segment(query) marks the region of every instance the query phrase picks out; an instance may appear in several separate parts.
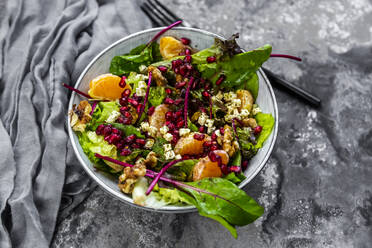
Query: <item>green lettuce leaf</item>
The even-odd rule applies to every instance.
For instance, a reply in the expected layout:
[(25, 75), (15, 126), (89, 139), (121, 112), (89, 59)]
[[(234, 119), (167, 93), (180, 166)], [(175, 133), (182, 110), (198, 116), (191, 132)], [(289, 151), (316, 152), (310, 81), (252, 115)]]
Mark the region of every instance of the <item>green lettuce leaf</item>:
[(119, 111), (120, 106), (119, 105), (116, 101), (110, 101), (108, 102), (99, 102), (92, 116), (92, 119), (87, 128), (89, 129), (87, 130), (94, 130), (98, 127), (97, 126), (105, 122), (110, 115), (113, 111)]
[(92, 163), (93, 163), (96, 168), (102, 171), (110, 173), (115, 173), (118, 171), (106, 165), (100, 158), (95, 157), (95, 153), (98, 153), (104, 156), (108, 156), (113, 158), (117, 158), (117, 151), (115, 146), (109, 144), (105, 141), (103, 136), (99, 136), (93, 131), (83, 132), (78, 134), (79, 142), (84, 152)]
[(152, 151), (155, 152), (158, 156), (158, 160), (160, 163), (164, 163), (166, 161), (165, 156), (163, 145), (169, 143), (163, 138), (156, 138), (155, 141), (154, 146), (153, 144)]
[(227, 175), (222, 178), (224, 178), (234, 183), (235, 184), (239, 185), (246, 177), (245, 176), (242, 172), (238, 173), (237, 173), (232, 172)]
[(262, 130), (257, 140), (257, 142), (255, 146), (256, 149), (261, 148), (266, 139), (270, 136), (271, 133), (275, 123), (275, 119), (274, 118), (271, 114), (259, 113), (255, 115), (255, 119), (256, 119), (258, 125), (262, 126)]
[(198, 128), (195, 124), (191, 122), (191, 121), (188, 117), (188, 127), (191, 131), (192, 132), (198, 132), (199, 129)]
[(192, 181), (192, 171), (195, 165), (199, 160), (195, 159), (191, 159), (189, 160), (184, 160), (175, 164), (167, 170), (167, 173), (177, 176), (178, 180), (187, 181)]
[(153, 63), (161, 60), (160, 52), (159, 49), (159, 45), (155, 42), (148, 47), (145, 45), (141, 45), (131, 50), (129, 54), (119, 56), (115, 56), (112, 60), (110, 66), (110, 73), (114, 74), (119, 76), (128, 74), (131, 72), (135, 72), (139, 73), (139, 66), (143, 65), (147, 66)]
[(212, 218), (218, 221), (230, 231), (232, 235), (236, 238), (237, 236), (234, 226), (243, 226), (253, 222), (263, 214), (264, 210), (254, 199), (250, 197), (233, 183), (228, 180), (221, 178), (206, 178), (196, 182), (184, 183), (194, 188), (179, 186), (182, 188), (181, 195), (188, 203), (194, 205), (198, 210), (200, 215)]
[(151, 87), (150, 90), (148, 100), (151, 105), (156, 107), (162, 103), (166, 96), (165, 88), (161, 86), (157, 86), (155, 87)]

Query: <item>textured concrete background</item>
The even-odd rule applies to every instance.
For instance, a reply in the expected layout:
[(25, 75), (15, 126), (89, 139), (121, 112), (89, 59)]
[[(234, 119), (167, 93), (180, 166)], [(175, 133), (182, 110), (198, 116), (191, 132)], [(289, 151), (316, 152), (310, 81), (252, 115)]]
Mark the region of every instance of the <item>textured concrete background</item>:
[(323, 104), (322, 109), (313, 109), (283, 92), (276, 90), (280, 116), (278, 141), (271, 157), (264, 170), (244, 189), (267, 209), (265, 215), (253, 224), (238, 229), (239, 238), (235, 241), (223, 227), (211, 220), (201, 217), (197, 213), (170, 215), (148, 212), (128, 206), (114, 199), (97, 187), (92, 195), (58, 226), (52, 247), (247, 247), (372, 247), (372, 241), (372, 44), (372, 1), (365, 0), (273, 1), (266, 0), (236, 1), (209, 0), (195, 1), (163, 0), (167, 5), (183, 18), (204, 29), (227, 36), (237, 31), (241, 34), (240, 45), (248, 49), (268, 43), (273, 45), (273, 51), (297, 55), (303, 58), (302, 64), (273, 58), (265, 65), (280, 75), (321, 97)]

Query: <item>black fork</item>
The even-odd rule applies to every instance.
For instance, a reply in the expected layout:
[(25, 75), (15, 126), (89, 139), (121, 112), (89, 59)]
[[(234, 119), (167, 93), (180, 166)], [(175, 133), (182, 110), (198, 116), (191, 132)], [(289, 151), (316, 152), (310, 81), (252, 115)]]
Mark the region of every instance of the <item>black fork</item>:
[[(173, 23), (179, 20), (183, 20), (181, 26), (197, 28), (197, 26), (192, 25), (186, 21), (181, 19), (165, 6), (157, 0), (145, 0), (140, 6), (144, 13), (148, 16), (155, 26), (161, 27), (164, 26), (168, 26)], [(300, 99), (310, 104), (315, 107), (320, 107), (322, 101), (317, 97), (308, 92), (301, 88), (279, 77), (275, 74), (266, 68), (262, 67), (262, 69), (274, 87), (280, 89), (284, 89), (287, 93)]]

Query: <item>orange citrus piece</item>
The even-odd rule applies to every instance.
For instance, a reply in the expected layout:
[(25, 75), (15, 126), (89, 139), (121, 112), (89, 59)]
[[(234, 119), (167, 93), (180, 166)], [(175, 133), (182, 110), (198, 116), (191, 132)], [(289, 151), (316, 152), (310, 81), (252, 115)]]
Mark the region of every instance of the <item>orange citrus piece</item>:
[(186, 47), (186, 46), (182, 44), (182, 42), (178, 40), (173, 37), (169, 36), (165, 36), (160, 39), (159, 44), (160, 53), (164, 59), (169, 59), (173, 57), (179, 56), (180, 53), (185, 51)]
[(115, 100), (120, 98), (123, 91), (128, 88), (131, 89), (131, 87), (127, 84), (124, 89), (120, 87), (119, 84), (121, 80), (121, 77), (111, 74), (103, 74), (91, 80), (91, 81), (89, 85), (90, 89), (89, 88), (88, 94), (94, 99), (111, 100)]
[[(218, 164), (218, 162), (212, 162), (208, 156), (205, 157), (201, 159), (200, 159), (198, 163), (194, 166), (193, 171), (193, 181), (198, 181), (204, 178), (216, 177), (220, 177), (222, 176), (222, 172)], [(223, 150), (218, 150), (214, 151), (214, 153), (220, 156), (223, 164), (227, 164), (229, 161), (229, 157), (227, 153)]]
[(203, 143), (208, 140), (210, 140), (210, 137), (206, 135), (204, 139), (200, 141), (196, 139), (193, 137), (195, 133), (191, 133), (187, 136), (183, 137), (179, 139), (175, 146), (174, 151), (176, 154), (185, 155), (194, 155), (201, 154), (203, 151)]

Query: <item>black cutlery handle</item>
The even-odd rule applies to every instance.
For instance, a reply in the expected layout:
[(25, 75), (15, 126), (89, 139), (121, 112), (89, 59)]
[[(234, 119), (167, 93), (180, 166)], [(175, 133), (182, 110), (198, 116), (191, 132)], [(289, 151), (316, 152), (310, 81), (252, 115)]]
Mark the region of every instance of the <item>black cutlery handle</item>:
[(262, 69), (270, 81), (273, 86), (279, 88), (285, 88), (291, 95), (296, 96), (301, 99), (309, 103), (313, 106), (317, 108), (321, 106), (321, 100), (317, 97), (308, 92), (301, 88), (285, 80), (280, 78), (272, 72), (267, 69), (262, 67)]

